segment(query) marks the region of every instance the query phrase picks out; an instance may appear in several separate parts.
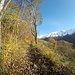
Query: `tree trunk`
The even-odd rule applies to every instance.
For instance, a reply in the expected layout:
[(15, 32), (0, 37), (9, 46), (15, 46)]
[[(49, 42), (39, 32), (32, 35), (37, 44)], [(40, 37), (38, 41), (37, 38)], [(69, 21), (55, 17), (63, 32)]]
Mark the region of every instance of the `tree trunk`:
[(1, 51), (2, 45), (2, 40), (1, 27), (1, 20), (4, 13), (7, 7), (11, 1), (12, 0), (8, 0), (8, 1), (4, 7), (5, 0), (1, 0), (0, 7), (0, 53), (2, 50)]
[(1, 12), (3, 8), (5, 0), (2, 0), (0, 4), (0, 53), (1, 51), (2, 44), (2, 40), (1, 37), (2, 39), (1, 28), (1, 22), (2, 16), (2, 12)]
[(35, 21), (34, 25), (35, 27), (35, 33), (34, 31), (35, 35), (34, 37), (35, 39), (35, 43), (37, 46), (37, 26)]
[(0, 7), (0, 13), (2, 11), (4, 4), (5, 0), (1, 0)]
[(1, 51), (2, 42), (1, 39), (1, 14), (0, 16), (0, 53)]

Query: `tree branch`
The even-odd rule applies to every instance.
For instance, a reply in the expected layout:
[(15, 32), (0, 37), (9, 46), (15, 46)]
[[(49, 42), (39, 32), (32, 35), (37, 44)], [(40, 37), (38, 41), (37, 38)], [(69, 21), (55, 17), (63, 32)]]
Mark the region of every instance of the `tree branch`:
[(8, 0), (8, 1), (4, 8), (3, 7), (3, 11), (6, 10), (7, 7), (11, 1), (12, 0)]
[(0, 4), (0, 13), (2, 11), (5, 0), (2, 0)]
[[(1, 12), (1, 17), (2, 17), (7, 7), (11, 1), (12, 0), (8, 0), (8, 1), (5, 6), (5, 8), (4, 6)], [(4, 2), (6, 1), (4, 0), (3, 0)], [(3, 3), (3, 5), (4, 5), (4, 4)]]

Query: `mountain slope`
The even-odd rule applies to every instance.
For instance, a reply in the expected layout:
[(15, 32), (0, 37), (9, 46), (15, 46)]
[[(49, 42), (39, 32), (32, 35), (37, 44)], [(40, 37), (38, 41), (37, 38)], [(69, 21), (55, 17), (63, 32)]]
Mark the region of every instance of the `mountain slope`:
[(38, 36), (38, 38), (42, 38), (51, 37), (57, 37), (61, 36), (70, 35), (74, 33), (75, 33), (75, 27), (74, 29), (66, 30), (62, 30), (57, 32), (53, 32), (49, 34), (40, 36)]

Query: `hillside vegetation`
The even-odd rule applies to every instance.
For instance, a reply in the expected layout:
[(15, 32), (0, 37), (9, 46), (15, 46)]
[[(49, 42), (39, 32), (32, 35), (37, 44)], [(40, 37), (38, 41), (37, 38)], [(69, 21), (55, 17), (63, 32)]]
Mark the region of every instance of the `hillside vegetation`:
[[(31, 7), (29, 7), (23, 6), (26, 7), (25, 11), (21, 11), (22, 9), (20, 11), (19, 7), (20, 6), (16, 4), (12, 2), (9, 5), (9, 10), (8, 8), (4, 15), (1, 21), (2, 27), (2, 51), (0, 53), (0, 75), (75, 75), (75, 51), (72, 46), (73, 46), (73, 44), (65, 41), (56, 41), (56, 40), (52, 38), (48, 39), (48, 41), (43, 40), (39, 39), (36, 38), (37, 30), (38, 29), (35, 29), (37, 25), (35, 25), (36, 21), (34, 15), (31, 18), (30, 16), (32, 13), (31, 5), (27, 5)], [(31, 0), (33, 1), (35, 0)], [(38, 3), (40, 3), (39, 1)], [(38, 14), (40, 14), (39, 12)], [(39, 19), (41, 19), (40, 17)], [(23, 12), (25, 13), (22, 13)]]

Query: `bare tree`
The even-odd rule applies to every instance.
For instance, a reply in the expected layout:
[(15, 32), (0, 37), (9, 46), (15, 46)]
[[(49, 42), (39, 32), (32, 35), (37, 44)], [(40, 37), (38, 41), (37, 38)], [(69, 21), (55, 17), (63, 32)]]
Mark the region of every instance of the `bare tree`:
[(29, 8), (31, 13), (30, 14), (31, 21), (32, 31), (32, 35), (34, 36), (35, 44), (37, 44), (37, 26), (41, 24), (42, 22), (41, 13), (39, 12), (40, 6), (37, 5), (44, 3), (43, 2), (43, 0), (29, 0), (28, 5), (27, 5)]

